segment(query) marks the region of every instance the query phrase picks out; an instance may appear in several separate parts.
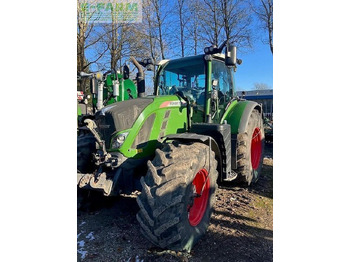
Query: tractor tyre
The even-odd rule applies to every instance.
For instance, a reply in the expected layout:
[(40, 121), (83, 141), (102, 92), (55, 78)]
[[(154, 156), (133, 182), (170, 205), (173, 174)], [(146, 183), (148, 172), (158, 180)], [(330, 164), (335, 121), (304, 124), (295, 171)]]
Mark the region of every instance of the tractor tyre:
[(95, 140), (94, 136), (89, 134), (90, 135), (82, 135), (77, 137), (77, 168), (78, 172), (83, 173), (85, 173), (92, 172), (94, 168), (93, 157), (92, 159), (93, 154), (96, 150)]
[(214, 154), (207, 145), (201, 143), (179, 144), (176, 141), (170, 144), (166, 144), (162, 150), (157, 149), (155, 153), (155, 157), (153, 161), (148, 161), (148, 171), (145, 177), (141, 178), (142, 191), (137, 200), (140, 210), (137, 215), (137, 219), (141, 227), (141, 231), (146, 238), (155, 245), (160, 247), (177, 251), (189, 251), (206, 231), (208, 227), (215, 200), (216, 183), (218, 175), (217, 169), (217, 161)]
[[(93, 154), (95, 151), (96, 153), (96, 147), (95, 143), (96, 141), (93, 135), (87, 134), (89, 135), (81, 135), (77, 137), (77, 172), (84, 173), (91, 173), (94, 171)], [(78, 210), (82, 209), (86, 209), (87, 205), (87, 201), (89, 193), (88, 191), (81, 189), (77, 186), (77, 206)]]
[(258, 179), (261, 171), (263, 160), (263, 155), (265, 140), (263, 121), (260, 113), (255, 108), (252, 112), (248, 121), (247, 132), (238, 134), (237, 139), (237, 170), (238, 176), (237, 181), (242, 182), (245, 184), (250, 185), (251, 183), (255, 183)]

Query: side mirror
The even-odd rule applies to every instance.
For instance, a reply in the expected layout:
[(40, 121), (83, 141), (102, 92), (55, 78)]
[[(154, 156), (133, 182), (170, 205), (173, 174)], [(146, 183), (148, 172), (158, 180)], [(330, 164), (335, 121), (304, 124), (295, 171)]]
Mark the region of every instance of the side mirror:
[(237, 62), (237, 50), (236, 46), (234, 46), (229, 43), (228, 43), (226, 48), (225, 57), (225, 62), (226, 66), (231, 67), (235, 66)]
[(123, 79), (129, 79), (129, 71), (130, 71), (128, 66), (126, 65), (124, 65), (123, 68)]

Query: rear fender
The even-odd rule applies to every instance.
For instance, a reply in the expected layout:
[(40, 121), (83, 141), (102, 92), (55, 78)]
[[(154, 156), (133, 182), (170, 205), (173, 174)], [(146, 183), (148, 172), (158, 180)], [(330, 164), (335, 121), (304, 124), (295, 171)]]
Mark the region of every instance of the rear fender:
[(253, 110), (256, 109), (261, 113), (262, 113), (262, 109), (261, 105), (256, 102), (252, 101), (248, 101), (246, 100), (244, 101), (234, 101), (228, 108), (221, 120), (221, 124), (222, 122), (223, 124), (226, 119), (227, 123), (231, 125), (231, 133), (234, 134), (242, 133), (246, 132), (249, 119), (250, 116)]

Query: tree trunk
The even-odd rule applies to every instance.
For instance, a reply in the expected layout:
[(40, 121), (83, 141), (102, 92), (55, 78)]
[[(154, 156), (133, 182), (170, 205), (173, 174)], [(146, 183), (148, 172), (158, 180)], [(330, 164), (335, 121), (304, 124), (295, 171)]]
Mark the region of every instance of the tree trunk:
[(110, 53), (111, 57), (111, 64), (110, 62), (111, 69), (116, 69), (117, 61), (117, 37), (118, 35), (116, 21), (113, 20), (112, 23), (112, 30), (111, 47)]

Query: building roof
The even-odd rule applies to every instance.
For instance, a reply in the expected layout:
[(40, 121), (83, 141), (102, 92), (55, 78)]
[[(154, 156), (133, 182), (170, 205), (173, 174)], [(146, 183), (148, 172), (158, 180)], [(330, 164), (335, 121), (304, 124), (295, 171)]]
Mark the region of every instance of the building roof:
[(273, 99), (273, 89), (268, 89), (266, 90), (258, 90), (242, 91), (238, 91), (236, 92), (238, 96), (242, 96), (242, 93), (245, 92), (245, 98), (248, 99)]

